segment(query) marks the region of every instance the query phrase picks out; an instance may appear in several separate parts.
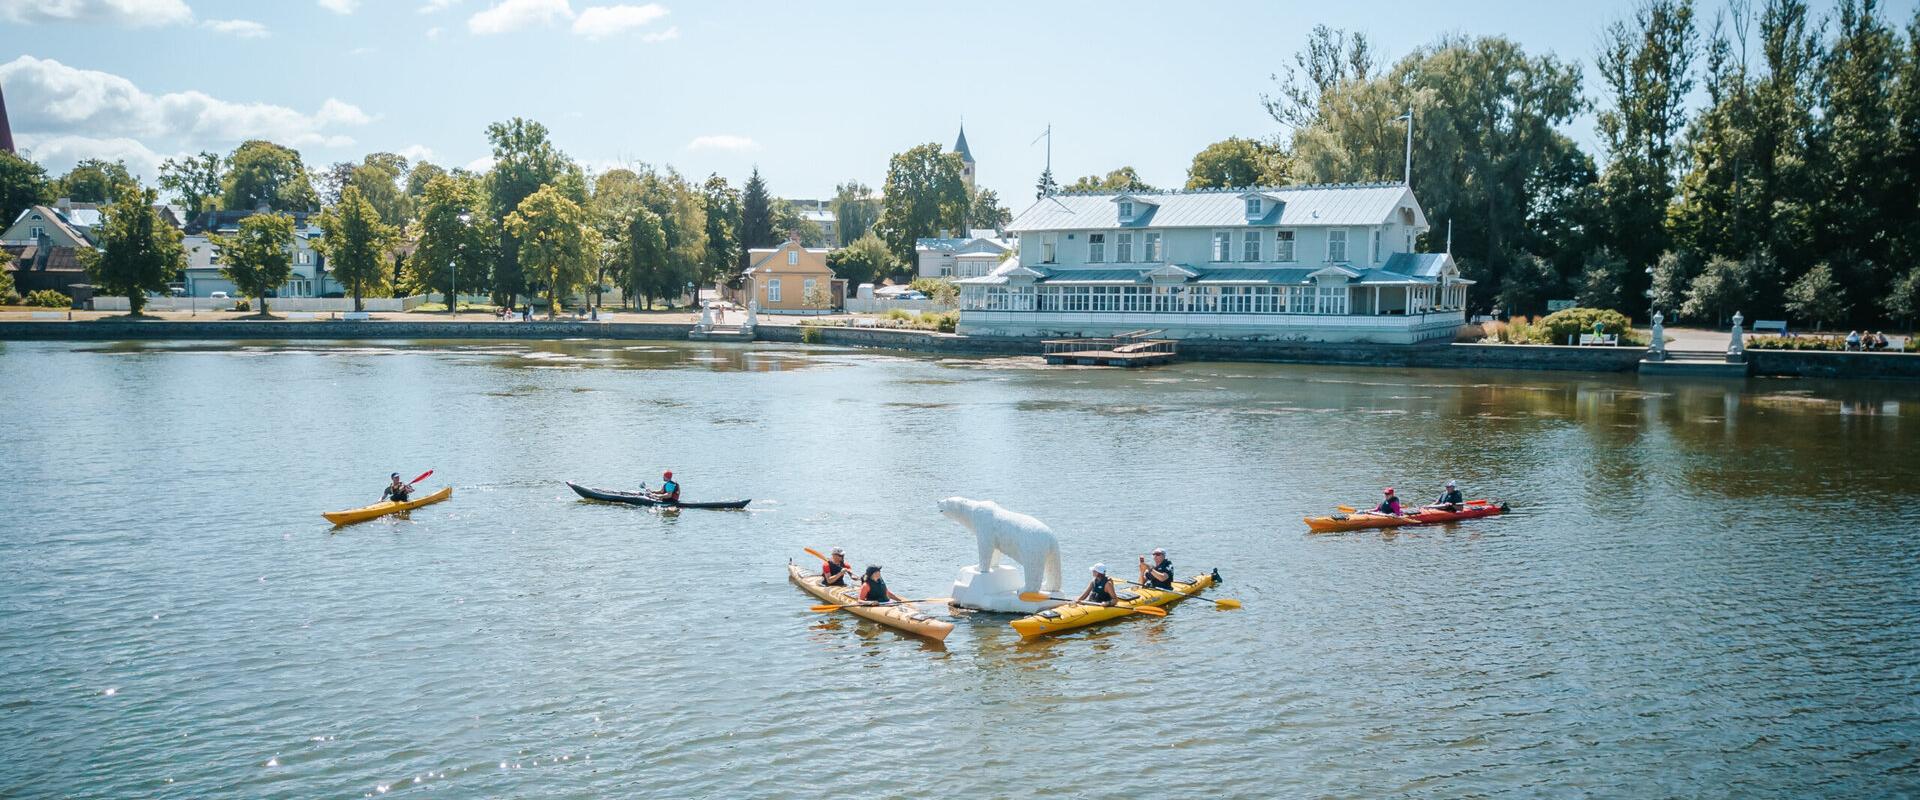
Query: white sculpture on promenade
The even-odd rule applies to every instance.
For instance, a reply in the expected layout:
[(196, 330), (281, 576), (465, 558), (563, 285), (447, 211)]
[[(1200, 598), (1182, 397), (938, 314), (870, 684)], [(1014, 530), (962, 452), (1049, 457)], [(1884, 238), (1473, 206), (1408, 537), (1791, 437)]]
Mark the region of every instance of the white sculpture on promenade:
[(757, 301), (750, 301), (747, 306), (745, 321), (742, 327), (745, 330), (751, 330), (757, 326), (758, 305)]
[(711, 305), (702, 304), (701, 311), (695, 330), (704, 331), (708, 331), (712, 329), (714, 325), (713, 312)]
[[(994, 502), (951, 497), (938, 502), (940, 512), (975, 535), (979, 558), (978, 564), (962, 568), (952, 592), (955, 605), (983, 610), (1016, 613), (1030, 613), (1058, 603), (1022, 601), (1017, 595), (1026, 592), (1058, 593), (1062, 585), (1061, 564), (1057, 540), (1050, 528), (1034, 517), (1005, 509)], [(1000, 554), (1009, 557), (1017, 566), (996, 563)]]
[(1726, 362), (1731, 363), (1740, 363), (1745, 361), (1745, 348), (1743, 340), (1743, 331), (1744, 315), (1737, 310), (1732, 319), (1732, 326), (1729, 345), (1726, 355)]

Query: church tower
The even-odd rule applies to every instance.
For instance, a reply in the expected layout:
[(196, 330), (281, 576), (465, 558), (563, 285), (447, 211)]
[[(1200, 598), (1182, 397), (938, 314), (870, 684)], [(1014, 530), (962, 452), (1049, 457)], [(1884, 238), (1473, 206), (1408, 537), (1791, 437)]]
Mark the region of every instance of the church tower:
[(975, 181), (976, 163), (968, 147), (964, 132), (964, 124), (962, 123), (957, 140), (953, 148), (953, 152), (960, 156), (963, 166), (963, 180), (970, 193), (975, 187)]
[(0, 91), (0, 150), (9, 153), (16, 153), (15, 146), (10, 129), (5, 107), (3, 91)]

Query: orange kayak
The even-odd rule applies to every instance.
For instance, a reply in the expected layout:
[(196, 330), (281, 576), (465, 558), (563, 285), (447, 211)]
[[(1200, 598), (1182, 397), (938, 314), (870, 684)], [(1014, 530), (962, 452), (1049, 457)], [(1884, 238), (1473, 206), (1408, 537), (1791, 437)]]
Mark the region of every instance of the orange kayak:
[(1434, 509), (1424, 509), (1400, 516), (1371, 512), (1303, 518), (1311, 532), (1330, 532), (1437, 524), (1498, 515), (1508, 512), (1508, 504), (1483, 499), (1470, 501), (1459, 511), (1452, 512)]

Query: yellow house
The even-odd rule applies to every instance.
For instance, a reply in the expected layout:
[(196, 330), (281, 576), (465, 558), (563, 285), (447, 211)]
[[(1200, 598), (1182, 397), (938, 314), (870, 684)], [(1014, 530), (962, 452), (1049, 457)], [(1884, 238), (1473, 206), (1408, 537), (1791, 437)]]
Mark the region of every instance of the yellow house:
[(826, 263), (828, 248), (805, 248), (797, 242), (790, 241), (773, 248), (756, 248), (749, 250), (749, 264), (738, 303), (757, 302), (760, 310), (769, 313), (810, 314), (828, 313), (838, 305), (837, 298), (844, 298), (844, 283), (838, 280)]

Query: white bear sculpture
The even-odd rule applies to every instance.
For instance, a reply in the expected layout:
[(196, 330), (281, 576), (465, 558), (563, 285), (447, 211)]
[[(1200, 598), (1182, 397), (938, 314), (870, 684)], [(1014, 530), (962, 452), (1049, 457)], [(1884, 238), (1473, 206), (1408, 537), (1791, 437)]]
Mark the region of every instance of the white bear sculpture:
[[(1050, 528), (1034, 517), (1006, 509), (994, 502), (950, 497), (938, 502), (940, 512), (975, 535), (979, 556), (978, 564), (963, 568), (952, 592), (955, 605), (982, 610), (1015, 613), (1029, 613), (1051, 607), (1059, 603), (1023, 601), (1017, 595), (1027, 592), (1058, 593), (1062, 583), (1060, 556), (1056, 539)], [(996, 563), (1000, 554), (1017, 563), (1017, 567)]]

